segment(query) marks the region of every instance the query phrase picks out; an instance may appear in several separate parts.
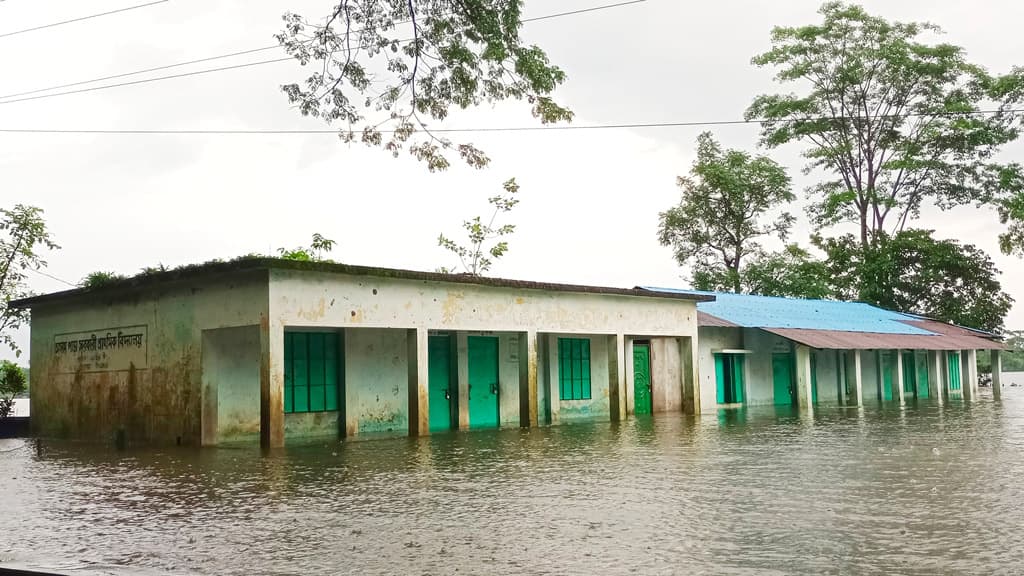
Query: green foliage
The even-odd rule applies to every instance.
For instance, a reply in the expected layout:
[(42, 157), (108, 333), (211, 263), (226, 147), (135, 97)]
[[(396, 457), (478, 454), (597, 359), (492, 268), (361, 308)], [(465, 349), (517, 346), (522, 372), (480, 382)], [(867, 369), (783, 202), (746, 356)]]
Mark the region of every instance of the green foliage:
[(680, 204), (660, 214), (659, 239), (662, 245), (671, 246), (679, 265), (692, 265), (695, 284), (715, 285), (721, 289), (738, 292), (743, 289), (742, 268), (744, 257), (762, 258), (764, 254), (759, 239), (769, 235), (785, 240), (795, 218), (786, 212), (767, 222), (761, 222), (765, 213), (794, 200), (788, 176), (783, 168), (765, 156), (752, 156), (740, 150), (723, 150), (710, 133), (703, 133), (698, 137), (697, 158), (688, 177), (679, 177), (676, 182), (682, 191)]
[(312, 262), (315, 261), (332, 261), (325, 258), (326, 253), (330, 252), (336, 243), (335, 241), (328, 239), (318, 233), (314, 233), (312, 239), (311, 244), (307, 249), (302, 247), (291, 249), (279, 248), (278, 252), (281, 258), (291, 260)]
[(879, 233), (874, 244), (865, 249), (852, 234), (830, 239), (816, 238), (816, 242), (828, 255), (828, 276), (835, 297), (847, 300), (861, 300), (884, 308), (912, 313), (973, 328), (998, 332), (1014, 300), (1002, 290), (998, 277), (999, 272), (986, 254), (972, 245), (963, 245), (951, 240), (935, 240), (929, 230), (909, 229), (890, 236)]
[(43, 211), (39, 208), (17, 204), (11, 209), (0, 209), (0, 345), (7, 345), (19, 357), (21, 352), (14, 342), (12, 332), (24, 324), (28, 318), (28, 310), (12, 310), (9, 306), (10, 301), (30, 296), (26, 283), (26, 273), (31, 270), (38, 270), (47, 266), (40, 254), (41, 249), (59, 249), (58, 245), (52, 240), (43, 219)]
[[(735, 273), (720, 266), (702, 267), (698, 265), (694, 270), (692, 280), (693, 287), (699, 290), (722, 291), (785, 297), (823, 299), (831, 296), (830, 287), (827, 281), (827, 267), (825, 263), (815, 258), (808, 252), (797, 245), (789, 244), (782, 251), (769, 253), (762, 252), (755, 255), (746, 263), (741, 271)], [(735, 287), (738, 279), (739, 287)]]
[(360, 141), (398, 156), (403, 148), (433, 171), (447, 169), (449, 152), (454, 148), (462, 160), (475, 167), (484, 167), (490, 159), (471, 143), (456, 144), (431, 132), (430, 121), (443, 121), (452, 110), (508, 100), (526, 100), (542, 123), (570, 121), (573, 113), (553, 101), (550, 95), (565, 79), (565, 73), (551, 64), (538, 46), (524, 45), (520, 36), (522, 0), (341, 0), (323, 20), (313, 21), (293, 13), (284, 14), (285, 29), (275, 36), (279, 43), (304, 66), (311, 63), (315, 69), (303, 83), (283, 85), (282, 90), (302, 115), (322, 118), (329, 123), (339, 121), (346, 126), (339, 132), (344, 142)]
[[(1002, 372), (1017, 372), (1024, 371), (1024, 331), (1009, 331), (1004, 334), (1004, 343), (1011, 349), (1001, 352)], [(977, 354), (979, 373), (991, 374), (991, 359), (990, 354), (984, 353)]]
[[(479, 215), (471, 220), (462, 222), (469, 241), (466, 245), (461, 245), (441, 234), (438, 238), (438, 245), (453, 253), (459, 257), (462, 270), (466, 273), (477, 277), (491, 268), (493, 261), (503, 256), (508, 251), (508, 242), (500, 239), (513, 233), (516, 225), (510, 224), (496, 226), (495, 222), (499, 215), (510, 212), (520, 201), (515, 197), (520, 188), (513, 177), (502, 185), (507, 195), (496, 195), (487, 200), (495, 208), (487, 224), (485, 225)], [(445, 273), (454, 273), (457, 269), (443, 267), (438, 270)], [(489, 248), (485, 248), (485, 243), (496, 240)]]
[(108, 271), (95, 271), (90, 273), (80, 282), (79, 286), (83, 288), (96, 288), (104, 286), (127, 279), (127, 277), (123, 275)]
[(0, 362), (0, 419), (6, 418), (11, 414), (13, 406), (13, 399), (24, 393), (27, 389), (27, 377), (20, 367), (13, 363), (5, 360)]
[[(807, 144), (808, 171), (819, 169), (835, 177), (809, 189), (813, 204), (809, 212), (815, 225), (825, 227), (843, 222), (859, 223), (862, 247), (887, 230), (901, 231), (918, 216), (926, 201), (945, 209), (973, 203), (1002, 205), (1012, 193), (1004, 185), (1021, 180), (1021, 168), (1015, 164), (1001, 165), (991, 160), (1001, 146), (1016, 139), (1019, 131), (1010, 108), (1021, 98), (1024, 71), (1018, 70), (1000, 78), (967, 61), (962, 47), (924, 42), (919, 37), (939, 31), (932, 24), (891, 22), (867, 13), (862, 7), (829, 1), (819, 9), (824, 21), (810, 26), (774, 28), (771, 49), (753, 59), (754, 65), (775, 68), (778, 82), (797, 84), (802, 93), (758, 96), (746, 112), (747, 119), (763, 119), (762, 142), (772, 147), (795, 141)], [(1017, 230), (1006, 237), (1004, 250), (1024, 242), (1024, 234)], [(1006, 210), (1006, 220), (1016, 223), (1024, 213)], [(982, 109), (996, 109), (995, 114), (977, 114)]]

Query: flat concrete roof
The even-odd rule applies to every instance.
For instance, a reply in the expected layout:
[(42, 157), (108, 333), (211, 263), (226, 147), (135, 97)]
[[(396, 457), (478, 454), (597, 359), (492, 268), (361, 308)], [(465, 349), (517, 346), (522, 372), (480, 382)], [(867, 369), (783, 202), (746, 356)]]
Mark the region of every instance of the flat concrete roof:
[(637, 297), (674, 299), (701, 302), (713, 301), (715, 297), (710, 295), (678, 292), (664, 292), (655, 290), (606, 287), (517, 280), (477, 276), (351, 265), (332, 262), (313, 262), (264, 257), (252, 257), (220, 262), (212, 262), (185, 266), (165, 271), (145, 273), (123, 279), (114, 280), (97, 287), (72, 289), (11, 301), (8, 305), (14, 309), (25, 309), (47, 304), (62, 303), (93, 296), (115, 296), (134, 292), (168, 283), (213, 278), (241, 273), (276, 269), (388, 279), (398, 279), (465, 284), (478, 286), (561, 292), (618, 295)]

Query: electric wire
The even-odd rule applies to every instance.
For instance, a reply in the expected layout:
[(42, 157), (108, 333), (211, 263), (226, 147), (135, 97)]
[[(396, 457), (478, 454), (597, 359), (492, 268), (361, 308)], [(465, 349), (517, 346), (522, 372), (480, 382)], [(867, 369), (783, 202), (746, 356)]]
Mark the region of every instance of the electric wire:
[[(508, 132), (556, 132), (582, 130), (628, 129), (695, 127), (739, 125), (761, 125), (779, 120), (757, 118), (746, 120), (728, 120), (614, 123), (576, 125), (571, 124), (540, 126), (451, 128), (428, 129), (432, 133), (485, 133)], [(128, 129), (75, 129), (53, 128), (0, 128), (0, 133), (45, 134), (126, 135), (294, 135), (337, 134), (340, 129)], [(809, 122), (818, 121), (856, 121), (890, 119), (902, 119), (918, 117), (962, 117), (1001, 114), (1024, 114), (1024, 108), (1000, 110), (985, 110), (927, 114), (915, 113), (896, 115), (818, 117), (799, 118), (794, 120)], [(380, 133), (391, 133), (395, 130), (384, 129)]]
[(151, 2), (122, 8), (109, 11), (72, 19), (52, 23), (5, 33), (0, 33), (0, 38), (3, 38), (26, 33), (91, 19), (152, 6), (168, 2), (170, 0), (156, 0)]
[[(201, 70), (157, 77), (48, 94), (38, 94), (43, 92), (131, 76), (254, 53), (281, 48), (276, 44), (261, 47), (133, 71), (25, 91), (0, 96), (0, 105), (82, 93), (199, 75), (295, 60), (291, 56)], [(627, 1), (524, 19), (520, 22), (527, 23), (638, 4), (649, 0), (631, 0)]]

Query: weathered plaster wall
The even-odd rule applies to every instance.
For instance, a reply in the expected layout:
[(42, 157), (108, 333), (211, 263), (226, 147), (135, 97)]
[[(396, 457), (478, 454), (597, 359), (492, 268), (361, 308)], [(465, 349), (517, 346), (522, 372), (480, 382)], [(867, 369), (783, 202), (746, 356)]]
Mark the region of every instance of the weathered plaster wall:
[[(725, 349), (744, 349), (743, 329), (739, 328), (715, 327), (704, 327), (700, 329), (699, 348), (699, 362), (698, 366), (700, 382), (701, 404), (704, 409), (713, 411), (717, 406), (717, 376), (713, 351)], [(746, 373), (745, 386), (749, 386), (750, 377)]]
[[(551, 422), (555, 424), (563, 422), (603, 420), (611, 420), (608, 355), (608, 337), (604, 335), (568, 334), (547, 334), (547, 380), (549, 387), (548, 394), (550, 401)], [(561, 400), (560, 393), (558, 346), (557, 341), (559, 337), (585, 338), (590, 341), (591, 398), (587, 400)]]
[[(651, 340), (651, 373), (652, 395), (652, 409), (654, 413), (677, 412), (682, 411), (683, 391), (681, 378), (680, 345), (678, 338), (656, 338)], [(699, 367), (700, 375), (704, 374), (703, 367)], [(701, 407), (706, 406), (702, 399)]]
[(753, 352), (747, 356), (746, 367), (747, 405), (775, 405), (774, 388), (774, 377), (772, 359), (773, 353), (788, 353), (790, 349), (790, 341), (770, 333), (759, 329), (743, 328), (744, 348)]
[(532, 329), (540, 332), (578, 334), (609, 334), (624, 333), (651, 336), (695, 336), (695, 302), (685, 300), (560, 292), (467, 285), (462, 284), (274, 269), (271, 273), (271, 315), (276, 326), (312, 326), (402, 328), (424, 327), (428, 329), (503, 332), (519, 332)]
[(202, 349), (202, 364), (201, 375), (203, 390), (203, 445), (210, 445), (227, 442), (258, 440), (260, 428), (259, 332), (259, 326), (249, 326), (204, 330), (201, 335)]
[[(257, 325), (266, 318), (267, 288), (265, 271), (207, 280), (171, 283), (134, 295), (103, 298), (85, 297), (73, 303), (41, 304), (33, 308), (31, 332), (31, 378), (32, 426), (37, 435), (111, 441), (120, 432), (128, 443), (201, 443), (202, 388), (201, 383), (202, 330)], [(138, 327), (145, 327), (144, 351), (132, 352), (134, 369), (117, 358), (125, 358), (125, 351), (107, 350), (107, 359), (97, 352), (55, 355), (55, 343), (69, 333), (96, 334), (99, 339), (109, 332), (142, 332)]]
[(409, 424), (408, 388), (408, 358), (407, 335), (406, 330), (366, 328), (362, 329), (346, 329), (345, 334), (345, 386), (346, 434), (350, 436), (369, 433), (385, 433), (408, 434)]

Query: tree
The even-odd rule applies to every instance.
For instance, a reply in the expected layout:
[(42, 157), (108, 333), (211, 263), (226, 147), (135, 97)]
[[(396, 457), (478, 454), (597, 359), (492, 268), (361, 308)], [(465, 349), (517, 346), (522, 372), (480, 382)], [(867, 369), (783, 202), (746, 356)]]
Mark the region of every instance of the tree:
[(300, 247), (292, 249), (279, 248), (278, 252), (281, 258), (290, 260), (303, 261), (330, 261), (325, 258), (326, 253), (330, 252), (336, 243), (335, 241), (324, 237), (318, 233), (314, 233), (312, 239), (310, 247), (306, 248)]
[(536, 46), (523, 44), (520, 33), (522, 22), (522, 0), (341, 0), (322, 21), (313, 22), (295, 13), (284, 14), (285, 28), (275, 39), (304, 66), (313, 63), (316, 69), (302, 84), (292, 83), (281, 88), (302, 115), (345, 123), (339, 134), (345, 143), (359, 139), (367, 145), (381, 147), (397, 156), (404, 148), (434, 171), (449, 167), (448, 153), (453, 147), (470, 166), (483, 167), (490, 161), (484, 153), (470, 143), (455, 144), (431, 131), (430, 121), (443, 121), (452, 110), (508, 100), (527, 100), (535, 117), (546, 123), (571, 120), (572, 112), (554, 102), (550, 95), (565, 79), (565, 73), (549, 63), (546, 53)]
[(1004, 319), (1014, 300), (1004, 292), (998, 279), (999, 272), (987, 254), (972, 245), (963, 245), (951, 240), (936, 240), (930, 230), (908, 229), (891, 236), (880, 234), (873, 245), (865, 251), (859, 244), (859, 239), (851, 235), (828, 239), (817, 238), (816, 242), (828, 255), (828, 276), (834, 294), (841, 299), (860, 300), (888, 309), (912, 313), (973, 328), (997, 332), (1002, 329)]
[(20, 367), (11, 362), (5, 360), (0, 362), (0, 419), (7, 418), (12, 412), (14, 399), (24, 393), (27, 388), (26, 383), (26, 376)]
[(9, 347), (19, 356), (21, 352), (14, 340), (12, 332), (27, 322), (28, 314), (27, 310), (13, 310), (8, 306), (11, 300), (27, 297), (30, 293), (26, 284), (26, 272), (30, 270), (39, 270), (47, 265), (38, 252), (42, 249), (59, 249), (58, 245), (52, 241), (42, 216), (43, 212), (40, 208), (18, 204), (12, 209), (0, 209), (0, 343)]
[(705, 132), (698, 137), (697, 158), (688, 177), (678, 177), (677, 184), (683, 191), (678, 205), (660, 214), (659, 238), (662, 245), (672, 247), (677, 263), (694, 267), (694, 277), (715, 278), (714, 284), (737, 293), (742, 290), (741, 268), (745, 257), (762, 255), (759, 238), (773, 236), (785, 240), (795, 218), (786, 212), (767, 222), (762, 221), (767, 211), (794, 200), (789, 178), (783, 168), (765, 156), (752, 156), (740, 150), (723, 150), (710, 133)]
[[(509, 213), (520, 201), (515, 197), (520, 188), (513, 177), (502, 185), (507, 195), (499, 194), (488, 199), (494, 210), (487, 224), (483, 224), (481, 216), (476, 216), (471, 220), (463, 222), (463, 228), (467, 231), (468, 245), (461, 245), (441, 234), (438, 238), (438, 245), (453, 253), (459, 257), (461, 266), (465, 273), (478, 277), (491, 268), (493, 261), (503, 256), (509, 250), (507, 241), (499, 239), (512, 234), (515, 229), (515, 224), (506, 224), (496, 228), (496, 221), (499, 215)], [(453, 273), (455, 268), (442, 267), (438, 271), (446, 273)], [(499, 240), (486, 249), (485, 244), (493, 240)]]
[(843, 222), (858, 223), (860, 245), (865, 248), (881, 234), (900, 232), (917, 217), (926, 201), (945, 209), (966, 204), (1001, 202), (1004, 183), (1020, 179), (1020, 166), (998, 164), (991, 159), (1001, 146), (1017, 138), (1018, 131), (1011, 108), (1021, 93), (1022, 71), (998, 78), (966, 60), (962, 47), (924, 42), (920, 37), (940, 30), (932, 24), (891, 22), (867, 13), (862, 7), (827, 1), (820, 10), (824, 18), (819, 25), (774, 28), (771, 49), (753, 59), (755, 65), (777, 69), (776, 80), (808, 87), (800, 94), (758, 96), (746, 112), (746, 118), (762, 120), (762, 144), (772, 147), (795, 141), (807, 144), (808, 171), (820, 169), (836, 177), (810, 188), (812, 222), (820, 228)]

